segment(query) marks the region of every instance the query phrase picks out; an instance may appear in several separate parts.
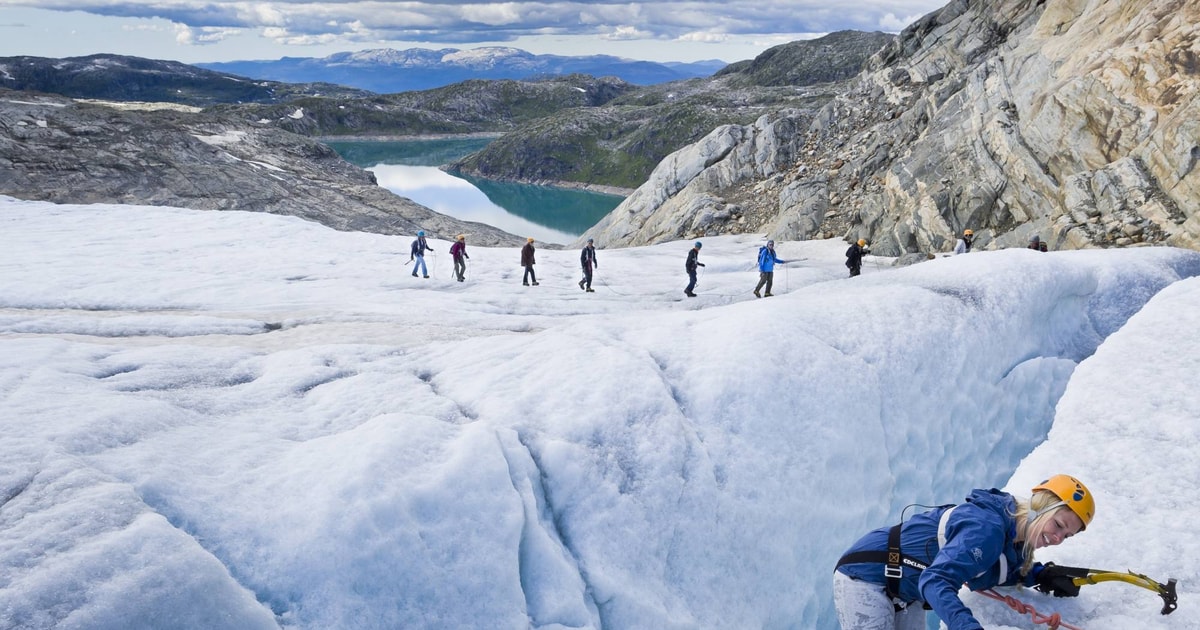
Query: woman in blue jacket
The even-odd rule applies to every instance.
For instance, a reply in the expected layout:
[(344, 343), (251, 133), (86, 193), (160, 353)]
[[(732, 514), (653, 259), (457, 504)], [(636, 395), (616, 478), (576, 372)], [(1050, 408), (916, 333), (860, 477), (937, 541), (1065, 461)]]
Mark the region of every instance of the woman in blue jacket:
[[(972, 491), (965, 503), (957, 506), (942, 506), (914, 516), (896, 526), (876, 529), (858, 540), (840, 559), (834, 575), (834, 600), (842, 630), (924, 630), (926, 606), (932, 609), (950, 630), (983, 629), (957, 595), (963, 584), (974, 590), (1016, 585), (1035, 586), (1058, 597), (1078, 595), (1078, 588), (1063, 568), (1034, 562), (1035, 549), (1056, 545), (1086, 528), (1094, 514), (1094, 499), (1085, 486), (1072, 476), (1056, 475), (1033, 488), (1030, 500), (1020, 499), (996, 489)], [(899, 554), (888, 553), (898, 547)]]

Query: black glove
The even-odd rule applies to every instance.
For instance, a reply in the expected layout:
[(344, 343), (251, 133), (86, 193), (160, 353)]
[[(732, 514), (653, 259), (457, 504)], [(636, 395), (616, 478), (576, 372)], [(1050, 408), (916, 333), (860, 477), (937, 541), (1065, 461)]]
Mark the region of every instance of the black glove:
[(1078, 597), (1080, 587), (1074, 583), (1074, 577), (1082, 577), (1086, 575), (1086, 569), (1059, 566), (1052, 563), (1046, 563), (1036, 578), (1036, 589), (1044, 593), (1051, 594), (1056, 597)]

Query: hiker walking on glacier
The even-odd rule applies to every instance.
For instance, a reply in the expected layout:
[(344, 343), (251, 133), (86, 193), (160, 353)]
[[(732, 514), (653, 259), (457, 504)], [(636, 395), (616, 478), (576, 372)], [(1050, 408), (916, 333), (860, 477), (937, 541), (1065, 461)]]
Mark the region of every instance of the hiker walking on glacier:
[(459, 234), (450, 249), (454, 265), (454, 271), (457, 281), (462, 282), (465, 280), (466, 265), (465, 259), (470, 259), (466, 252), (465, 235)]
[(697, 297), (693, 291), (697, 282), (697, 268), (706, 266), (699, 262), (698, 257), (703, 244), (699, 241), (696, 241), (693, 248), (689, 252), (685, 264), (685, 269), (689, 277), (689, 283), (684, 290), (686, 297)]
[(860, 275), (863, 256), (870, 252), (866, 247), (867, 243), (866, 239), (860, 239), (848, 248), (846, 252), (846, 265), (849, 269), (849, 276), (852, 277)]
[(583, 276), (579, 283), (580, 288), (586, 292), (594, 292), (592, 288), (593, 271), (598, 265), (594, 245), (594, 239), (588, 238), (585, 245), (581, 251), (580, 260)]
[(529, 237), (526, 244), (521, 251), (521, 264), (524, 268), (523, 283), (524, 286), (530, 286), (531, 279), (533, 287), (539, 285), (536, 279), (536, 275), (533, 268), (535, 261), (534, 237)]
[[(774, 248), (774, 240), (768, 240), (766, 244), (760, 247), (758, 255), (758, 267), (760, 274), (759, 281), (753, 292), (756, 298), (773, 296), (772, 292), (774, 264), (785, 264), (789, 261), (783, 260), (778, 258)], [(760, 292), (765, 286), (765, 294)]]
[(415, 261), (414, 267), (412, 271), (412, 276), (417, 277), (419, 268), (424, 278), (429, 278), (428, 272), (424, 258), (424, 251), (434, 251), (433, 248), (429, 247), (425, 238), (425, 232), (421, 230), (417, 232), (417, 238), (412, 242), (411, 249), (410, 262)]
[(1073, 582), (1075, 568), (1034, 562), (1034, 550), (1059, 544), (1085, 529), (1094, 517), (1095, 501), (1088, 489), (1073, 476), (1057, 475), (1035, 486), (1028, 501), (997, 489), (975, 489), (960, 506), (946, 505), (915, 515), (899, 524), (873, 530), (854, 543), (837, 563), (833, 580), (834, 603), (842, 630), (924, 630), (926, 604), (950, 630), (981, 630), (982, 625), (957, 595), (964, 584), (974, 592), (1000, 586), (1029, 586), (1058, 597), (1077, 597), (1080, 587)]

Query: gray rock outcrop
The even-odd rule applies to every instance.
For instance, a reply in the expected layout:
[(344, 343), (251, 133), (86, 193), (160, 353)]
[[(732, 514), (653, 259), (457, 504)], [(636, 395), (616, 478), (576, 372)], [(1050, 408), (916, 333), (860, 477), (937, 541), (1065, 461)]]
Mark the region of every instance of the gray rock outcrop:
[(893, 44), (875, 56), (863, 73), (816, 116), (786, 111), (748, 126), (721, 129), (662, 161), (646, 184), (585, 235), (610, 246), (723, 233), (762, 232), (782, 240), (838, 236), (870, 239), (877, 254), (948, 251), (963, 228), (973, 228), (980, 248), (1020, 246), (1036, 233), (1054, 249), (1162, 244), (1200, 249), (1200, 127), (1200, 4), (1186, 0), (955, 0), (909, 27)]
[(255, 126), (239, 119), (179, 108), (133, 111), (115, 104), (80, 103), (66, 98), (0, 90), (0, 193), (17, 198), (65, 203), (106, 203), (168, 206), (209, 210), (244, 210), (296, 216), (340, 230), (412, 235), (419, 228), (438, 238), (450, 239), (459, 233), (471, 233), (471, 242), (483, 245), (519, 245), (523, 239), (484, 224), (461, 221), (442, 215), (378, 186), (373, 174), (346, 162), (324, 144), (265, 124)]

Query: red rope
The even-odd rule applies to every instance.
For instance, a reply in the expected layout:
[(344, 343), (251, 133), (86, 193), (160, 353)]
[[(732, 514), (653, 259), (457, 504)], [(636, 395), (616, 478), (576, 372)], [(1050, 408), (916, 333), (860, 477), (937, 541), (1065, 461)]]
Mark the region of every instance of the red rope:
[(1006, 604), (1019, 613), (1030, 615), (1034, 624), (1046, 624), (1050, 630), (1061, 628), (1068, 630), (1084, 630), (1062, 621), (1059, 614), (1042, 615), (1031, 605), (1025, 603), (1013, 597), (1000, 594), (991, 589), (976, 591), (981, 594)]

